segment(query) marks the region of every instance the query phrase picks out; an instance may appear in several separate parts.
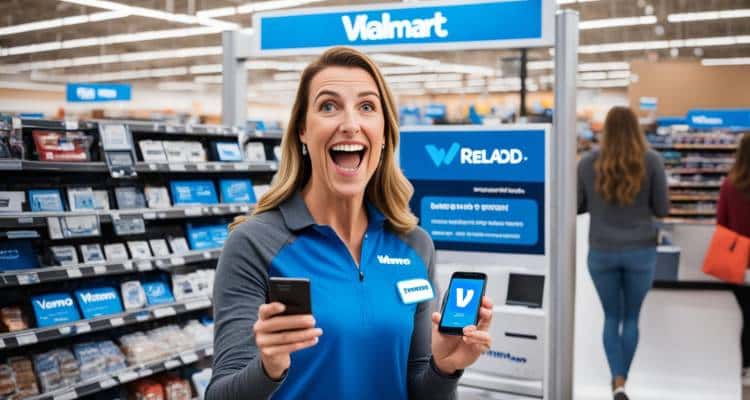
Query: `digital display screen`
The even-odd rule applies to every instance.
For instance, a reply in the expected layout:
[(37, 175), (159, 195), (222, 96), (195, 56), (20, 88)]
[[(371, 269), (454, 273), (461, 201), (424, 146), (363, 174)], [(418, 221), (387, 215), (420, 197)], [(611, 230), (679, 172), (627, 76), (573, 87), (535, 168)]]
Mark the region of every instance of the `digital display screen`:
[(478, 309), (481, 303), (482, 290), (485, 281), (481, 279), (475, 279), (457, 278), (451, 280), (448, 294), (441, 322), (441, 326), (449, 328), (462, 328), (466, 326), (474, 324), (477, 317)]
[(516, 305), (525, 306), (533, 308), (542, 308), (544, 281), (544, 276), (540, 275), (514, 274), (509, 274), (508, 289), (506, 300), (506, 305)]

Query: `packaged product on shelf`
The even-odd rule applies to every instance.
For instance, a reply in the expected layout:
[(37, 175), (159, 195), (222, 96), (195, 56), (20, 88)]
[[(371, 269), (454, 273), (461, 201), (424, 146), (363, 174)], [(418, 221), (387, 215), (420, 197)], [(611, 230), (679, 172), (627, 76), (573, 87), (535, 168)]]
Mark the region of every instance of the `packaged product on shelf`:
[(121, 283), (121, 289), (124, 306), (126, 310), (138, 309), (144, 307), (147, 301), (145, 293), (139, 281), (135, 280), (133, 281), (129, 281)]
[(96, 243), (94, 244), (84, 244), (80, 245), (80, 248), (84, 263), (93, 263), (91, 264), (104, 263), (105, 261), (104, 254), (102, 250), (101, 245)]
[(213, 288), (214, 270), (205, 270), (199, 270), (186, 274), (173, 274), (172, 279), (174, 296), (178, 301), (186, 298), (198, 296), (210, 296)]
[(184, 326), (183, 330), (188, 336), (192, 338), (194, 347), (205, 346), (212, 344), (213, 339), (213, 324), (205, 325), (201, 323), (196, 320), (191, 320)]
[(120, 347), (124, 354), (128, 363), (132, 365), (140, 364), (166, 357), (168, 351), (172, 351), (175, 349), (168, 349), (163, 344), (153, 340), (142, 332), (136, 332), (124, 335), (119, 338)]
[(156, 280), (158, 281), (144, 282), (142, 285), (144, 291), (149, 305), (155, 305), (174, 302), (174, 298), (171, 292), (168, 284), (161, 280)]
[(68, 293), (50, 293), (31, 297), (32, 305), (36, 319), (37, 327), (46, 327), (79, 320), (80, 318), (77, 308), (73, 299)]
[(0, 271), (19, 270), (31, 269), (39, 267), (39, 261), (31, 241), (27, 239), (16, 239), (12, 240), (4, 240), (0, 241)]
[(64, 211), (63, 201), (59, 190), (55, 189), (41, 189), (37, 190), (29, 190), (28, 192), (31, 211), (38, 212), (60, 212)]
[(63, 382), (66, 386), (75, 384), (80, 378), (80, 371), (78, 362), (70, 350), (66, 349), (58, 349), (52, 351), (58, 362), (60, 369)]
[[(238, 143), (236, 142), (214, 142), (213, 144), (214, 156), (217, 161), (232, 162), (239, 162), (243, 161), (243, 156)], [(254, 155), (257, 159), (252, 159), (248, 157), (248, 161), (261, 161), (265, 161), (265, 154), (262, 143), (256, 143), (260, 145), (262, 152), (262, 160), (261, 160), (259, 155)]]
[(107, 190), (93, 190), (94, 202), (94, 208), (97, 210), (109, 210), (110, 208), (109, 195)]
[(200, 142), (185, 142), (186, 145), (187, 161), (192, 163), (197, 162), (206, 162), (207, 160), (206, 152), (203, 146)]
[(73, 347), (73, 351), (79, 363), (80, 375), (80, 379), (84, 381), (92, 379), (107, 373), (107, 360), (102, 354), (98, 344), (95, 342), (85, 342), (76, 344)]
[(4, 123), (6, 129), (0, 129), (0, 158), (13, 159), (24, 159), (26, 151), (23, 138), (22, 129), (13, 129), (12, 122), (6, 119), (5, 124)]
[(0, 332), (14, 332), (29, 329), (29, 325), (26, 317), (20, 307), (16, 306), (5, 306), (0, 309)]
[(149, 339), (156, 343), (160, 343), (167, 346), (172, 352), (176, 351), (192, 349), (195, 345), (193, 338), (182, 330), (176, 325), (168, 325), (156, 328), (148, 332)]
[(16, 391), (13, 397), (19, 399), (39, 394), (39, 390), (36, 377), (31, 360), (28, 357), (20, 356), (8, 358), (7, 363), (13, 371), (13, 375), (15, 380)]
[(148, 208), (169, 208), (171, 205), (170, 199), (168, 191), (166, 187), (158, 186), (147, 186), (143, 189), (146, 197)]
[(170, 163), (184, 163), (188, 161), (188, 154), (186, 149), (185, 142), (181, 141), (164, 141), (163, 146), (167, 156), (167, 158)]
[(80, 376), (80, 371), (76, 359), (68, 350), (62, 349), (56, 349), (45, 353), (34, 355), (34, 364), (38, 380), (43, 392), (49, 392), (67, 386), (75, 384), (78, 380)]
[(26, 201), (25, 197), (25, 193), (22, 191), (0, 191), (0, 213), (8, 212), (9, 213), (19, 213), (23, 211), (23, 205)]
[(94, 210), (95, 208), (95, 201), (93, 191), (90, 187), (84, 188), (67, 188), (68, 197), (68, 201), (69, 207), (71, 211)]
[(142, 156), (144, 162), (168, 162), (167, 155), (163, 145), (161, 141), (146, 140), (138, 141)]
[(205, 397), (205, 392), (209, 383), (211, 379), (212, 373), (212, 368), (207, 368), (193, 374), (191, 377), (191, 381), (192, 381), (197, 393), (198, 400), (203, 400)]
[(133, 187), (117, 187), (115, 190), (115, 197), (117, 201), (117, 205), (119, 209), (137, 209), (146, 207), (146, 201), (143, 192), (139, 188)]
[(172, 374), (166, 374), (159, 379), (163, 387), (166, 400), (191, 400), (192, 396), (192, 393), (190, 385), (188, 381)]
[(203, 250), (221, 248), (228, 236), (228, 229), (226, 223), (212, 224), (200, 224), (188, 223), (186, 226), (188, 241), (192, 250)]
[(186, 238), (182, 237), (173, 237), (168, 240), (173, 254), (182, 254), (186, 253), (190, 251)]
[(164, 390), (161, 384), (152, 380), (145, 379), (147, 380), (140, 380), (133, 383), (131, 387), (131, 400), (165, 400), (164, 394)]
[(150, 239), (149, 242), (152, 252), (155, 257), (166, 257), (170, 255), (169, 248), (165, 239)]
[(68, 245), (64, 246), (53, 246), (49, 247), (51, 255), (51, 260), (53, 265), (61, 266), (65, 266), (74, 265), (79, 263), (78, 256), (74, 246)]
[(104, 246), (104, 251), (108, 262), (124, 261), (128, 260), (128, 254), (125, 245), (121, 243), (115, 243), (113, 244), (108, 244)]
[(189, 180), (187, 181), (177, 180), (170, 182), (170, 186), (172, 198), (174, 205), (197, 205), (218, 204), (218, 198), (213, 181), (209, 180)]
[(105, 370), (109, 375), (127, 367), (126, 360), (121, 350), (110, 340), (106, 340), (104, 341), (98, 342), (99, 351), (105, 362)]
[(193, 287), (193, 283), (188, 275), (189, 274), (172, 274), (172, 281), (173, 293), (176, 300), (180, 301), (190, 297), (196, 296), (196, 291)]
[(16, 389), (15, 380), (13, 374), (13, 370), (6, 364), (0, 364), (0, 398), (4, 398), (4, 396), (8, 396), (14, 393)]
[(90, 160), (89, 150), (92, 142), (92, 137), (82, 132), (70, 131), (72, 132), (57, 132), (36, 130), (32, 132), (33, 138), (40, 161), (84, 162)]
[(248, 179), (222, 179), (220, 182), (221, 203), (243, 203), (247, 204), (256, 202), (255, 194), (253, 190), (252, 182)]
[(129, 241), (127, 243), (131, 256), (133, 260), (138, 260), (150, 258), (152, 255), (148, 243), (145, 241)]
[(84, 318), (90, 319), (103, 316), (121, 313), (122, 309), (120, 298), (117, 291), (111, 287), (95, 287), (91, 288), (79, 289), (75, 293), (78, 303)]

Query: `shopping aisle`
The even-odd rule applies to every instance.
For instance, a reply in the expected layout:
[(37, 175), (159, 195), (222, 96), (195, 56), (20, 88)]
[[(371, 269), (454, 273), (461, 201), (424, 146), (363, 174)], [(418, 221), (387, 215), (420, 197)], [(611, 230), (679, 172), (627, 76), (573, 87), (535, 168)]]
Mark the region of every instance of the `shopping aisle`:
[[(729, 291), (682, 291), (658, 289), (650, 291), (642, 310), (640, 325), (640, 344), (632, 366), (628, 392), (632, 398), (640, 400), (741, 400), (739, 341), (741, 317), (734, 298)], [(576, 317), (574, 399), (579, 400), (596, 400), (609, 398), (609, 375), (601, 338), (603, 314), (586, 266), (589, 217), (585, 215), (578, 218)]]

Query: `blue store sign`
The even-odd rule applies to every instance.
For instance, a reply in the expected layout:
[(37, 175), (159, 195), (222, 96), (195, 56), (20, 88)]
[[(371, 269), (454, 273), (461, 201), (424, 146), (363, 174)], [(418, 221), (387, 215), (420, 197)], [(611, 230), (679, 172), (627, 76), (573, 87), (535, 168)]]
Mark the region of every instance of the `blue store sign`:
[(507, 0), (503, 1), (473, 0), (455, 1), (434, 1), (422, 4), (396, 3), (354, 7), (336, 7), (255, 14), (253, 22), (256, 32), (253, 51), (257, 54), (316, 54), (331, 46), (344, 45), (376, 50), (400, 51), (419, 50), (448, 50), (478, 48), (495, 48), (551, 46), (553, 42), (554, 14), (557, 5), (551, 0)]
[(127, 84), (99, 83), (67, 83), (66, 88), (67, 102), (95, 102), (118, 101), (131, 101), (131, 85)]
[(544, 233), (546, 186), (546, 142), (548, 127), (539, 125), (503, 128), (460, 126), (432, 127), (405, 127), (401, 128), (400, 161), (402, 169), (415, 188), (410, 206), (420, 219), (420, 225), (430, 234), (438, 249), (538, 254), (545, 254)]
[(696, 129), (724, 128), (729, 129), (745, 129), (750, 128), (750, 109), (694, 109), (687, 112), (687, 122), (690, 127)]

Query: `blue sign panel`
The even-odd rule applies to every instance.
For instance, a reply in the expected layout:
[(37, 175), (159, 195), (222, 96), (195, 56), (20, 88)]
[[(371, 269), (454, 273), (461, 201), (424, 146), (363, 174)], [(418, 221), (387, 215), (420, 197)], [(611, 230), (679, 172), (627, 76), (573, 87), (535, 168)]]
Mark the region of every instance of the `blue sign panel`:
[(131, 101), (131, 85), (127, 84), (101, 83), (67, 83), (66, 88), (67, 102), (96, 102), (119, 101)]
[(546, 140), (548, 128), (544, 126), (521, 127), (509, 129), (462, 126), (440, 127), (405, 127), (401, 129), (400, 162), (403, 171), (416, 190), (409, 206), (419, 216), (420, 224), (431, 236), (437, 249), (468, 251), (479, 251), (533, 254), (545, 254), (545, 208)]
[(750, 109), (694, 109), (687, 112), (687, 122), (690, 127), (696, 129), (726, 128), (729, 129), (746, 129), (750, 127)]
[(357, 7), (321, 8), (258, 14), (254, 18), (253, 25), (257, 30), (254, 52), (262, 54), (290, 54), (317, 53), (328, 47), (342, 45), (383, 50), (424, 50), (468, 48), (499, 48), (545, 46), (552, 45), (553, 14), (555, 10), (555, 3), (549, 0), (508, 0), (502, 1), (468, 0), (464, 1), (440, 1), (427, 4), (412, 4), (396, 3)]

